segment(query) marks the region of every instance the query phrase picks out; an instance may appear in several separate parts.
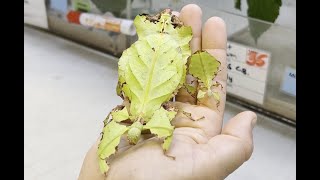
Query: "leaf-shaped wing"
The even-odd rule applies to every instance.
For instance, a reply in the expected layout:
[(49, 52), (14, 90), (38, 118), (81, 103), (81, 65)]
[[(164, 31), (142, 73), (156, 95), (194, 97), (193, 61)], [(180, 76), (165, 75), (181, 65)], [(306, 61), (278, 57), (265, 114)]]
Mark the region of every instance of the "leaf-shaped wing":
[(132, 116), (137, 118), (140, 117), (147, 121), (152, 115), (154, 111), (160, 108), (161, 104), (170, 99), (173, 93), (178, 87), (183, 76), (185, 66), (182, 61), (182, 56), (178, 51), (178, 45), (167, 36), (163, 37), (156, 42), (153, 40), (159, 37), (156, 35), (151, 35), (145, 40), (136, 42), (132, 47), (127, 50), (131, 58), (127, 66), (126, 72), (124, 77), (130, 91), (131, 98), (129, 97), (131, 101), (130, 111)]
[[(104, 127), (103, 132), (102, 138), (98, 147), (98, 156), (101, 160), (105, 160), (107, 158), (111, 155), (115, 153), (116, 149), (116, 148), (120, 142), (121, 135), (122, 135), (126, 132), (128, 128), (124, 125), (121, 125), (114, 121), (112, 121)], [(108, 165), (101, 162), (99, 163), (101, 172), (106, 172), (108, 169)]]
[(124, 51), (119, 61), (119, 81), (117, 89), (117, 93), (121, 96), (122, 91), (125, 96), (129, 98), (131, 102), (130, 111), (134, 118), (141, 117), (147, 120), (151, 117), (153, 111), (159, 108), (161, 104), (171, 98), (179, 87), (184, 83), (185, 79), (186, 70), (185, 66), (187, 57), (192, 53), (188, 44), (192, 37), (192, 32), (191, 27), (183, 26), (176, 16), (172, 15), (170, 11), (164, 11), (156, 16), (142, 15), (138, 15), (134, 21), (139, 39), (131, 47)]

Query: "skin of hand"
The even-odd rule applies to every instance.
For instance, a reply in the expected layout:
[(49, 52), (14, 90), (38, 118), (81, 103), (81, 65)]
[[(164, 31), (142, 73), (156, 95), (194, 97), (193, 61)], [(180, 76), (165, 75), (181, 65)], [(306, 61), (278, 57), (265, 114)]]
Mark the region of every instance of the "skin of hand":
[(226, 78), (227, 74), (226, 61), (226, 45), (227, 39), (226, 26), (223, 20), (217, 17), (212, 17), (208, 19), (202, 29), (202, 10), (196, 5), (190, 4), (183, 7), (180, 13), (174, 12), (185, 24), (191, 26), (193, 31), (193, 38), (190, 43), (191, 48), (193, 52), (201, 49), (209, 52), (221, 62), (220, 70), (215, 79), (224, 87), (213, 87), (214, 91), (218, 91), (220, 95), (220, 104), (217, 108), (216, 101), (212, 98), (207, 97), (202, 101), (198, 101), (182, 90), (177, 94), (176, 99), (172, 104), (184, 111), (192, 113), (192, 118), (197, 119), (202, 117), (206, 118), (196, 121), (191, 119), (179, 112), (172, 123), (176, 128), (174, 132), (172, 144), (166, 155), (165, 155), (161, 146), (161, 142), (156, 138), (148, 138), (146, 134), (142, 136), (143, 142), (139, 141), (138, 145), (130, 146), (124, 139), (119, 145), (117, 154), (109, 160), (110, 166), (107, 177), (99, 171), (97, 151), (99, 140), (93, 145), (86, 155), (79, 176), (79, 180), (102, 180), (106, 179), (117, 180), (184, 180), (220, 180), (225, 178), (249, 159), (253, 151), (253, 142), (252, 131), (257, 119), (256, 114), (250, 111), (240, 113), (234, 117), (223, 127), (222, 126), (226, 95)]

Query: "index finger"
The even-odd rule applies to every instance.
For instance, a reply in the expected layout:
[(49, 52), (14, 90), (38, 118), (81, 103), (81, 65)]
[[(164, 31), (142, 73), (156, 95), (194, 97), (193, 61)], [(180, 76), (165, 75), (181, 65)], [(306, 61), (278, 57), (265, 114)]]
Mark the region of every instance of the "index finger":
[(213, 79), (222, 85), (222, 86), (213, 87), (211, 88), (213, 92), (218, 92), (220, 97), (219, 107), (217, 104), (217, 100), (215, 100), (213, 96), (207, 96), (197, 103), (200, 105), (203, 105), (217, 111), (222, 117), (224, 112), (226, 97), (226, 82), (227, 76), (226, 51), (227, 35), (225, 22), (221, 18), (217, 17), (210, 17), (206, 22), (202, 31), (202, 49), (205, 50), (217, 59), (221, 64), (217, 76)]
[[(202, 13), (201, 9), (198, 5), (194, 4), (188, 4), (182, 8), (179, 15), (179, 19), (183, 22), (185, 26), (189, 26), (192, 28), (192, 32), (193, 36), (189, 44), (190, 44), (191, 53), (193, 53), (199, 50), (201, 50), (201, 39), (202, 17)], [(185, 88), (181, 88), (176, 96), (176, 100), (180, 102), (194, 104), (196, 103), (196, 99), (189, 94)], [(192, 82), (195, 87), (197, 86), (197, 82), (194, 80), (196, 79), (191, 76), (187, 75), (186, 77), (186, 81), (188, 82)]]

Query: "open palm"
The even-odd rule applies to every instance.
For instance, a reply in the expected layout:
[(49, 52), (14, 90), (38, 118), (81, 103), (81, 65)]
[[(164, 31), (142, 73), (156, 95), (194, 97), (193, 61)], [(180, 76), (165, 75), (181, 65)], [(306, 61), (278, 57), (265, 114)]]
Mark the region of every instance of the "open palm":
[[(142, 135), (144, 141), (134, 146), (127, 144), (125, 140), (121, 142), (118, 148), (118, 153), (109, 161), (111, 165), (107, 176), (102, 175), (99, 170), (97, 153), (98, 142), (89, 150), (84, 161), (80, 174), (79, 179), (99, 180), (105, 179), (120, 180), (124, 179), (137, 180), (151, 179), (155, 180), (192, 179), (202, 179), (219, 180), (225, 178), (243, 163), (250, 158), (253, 150), (252, 133), (252, 129), (256, 121), (256, 116), (253, 112), (247, 111), (239, 114), (233, 118), (222, 129), (222, 125), (226, 95), (226, 78), (227, 74), (226, 61), (226, 29), (224, 21), (217, 17), (213, 17), (207, 20), (203, 28), (201, 19), (202, 15), (201, 9), (196, 5), (191, 4), (182, 8), (181, 13), (175, 12), (184, 23), (192, 27), (193, 34), (193, 38), (190, 43), (192, 52), (202, 49), (210, 53), (221, 62), (220, 70), (215, 80), (219, 82), (223, 88), (217, 86), (215, 90), (219, 92), (221, 99), (218, 107), (214, 98), (207, 97), (203, 100), (199, 101), (188, 94), (185, 90), (181, 90), (176, 97), (176, 102), (171, 103), (176, 107), (186, 112), (192, 112), (192, 119), (179, 112), (172, 123), (176, 128), (174, 132), (172, 143), (168, 152), (164, 155), (160, 142), (157, 138), (149, 138), (150, 135)], [(197, 121), (192, 120), (202, 118)]]

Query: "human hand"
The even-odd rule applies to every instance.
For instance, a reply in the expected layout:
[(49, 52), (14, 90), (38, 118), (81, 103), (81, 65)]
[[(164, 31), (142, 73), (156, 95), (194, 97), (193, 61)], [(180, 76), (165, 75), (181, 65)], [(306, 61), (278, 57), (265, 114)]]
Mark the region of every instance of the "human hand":
[(172, 144), (165, 156), (159, 140), (156, 138), (149, 138), (151, 135), (142, 135), (143, 141), (134, 146), (129, 145), (126, 141), (121, 141), (118, 147), (118, 152), (114, 157), (109, 160), (110, 168), (106, 177), (99, 171), (97, 149), (99, 141), (91, 148), (87, 154), (82, 167), (79, 178), (81, 180), (96, 180), (109, 179), (120, 180), (124, 179), (139, 180), (147, 179), (160, 180), (204, 179), (217, 180), (223, 179), (249, 159), (253, 151), (252, 130), (256, 122), (256, 117), (255, 113), (248, 111), (240, 113), (234, 117), (222, 128), (222, 124), (226, 97), (226, 78), (227, 74), (226, 61), (226, 40), (227, 42), (226, 27), (224, 21), (217, 17), (213, 17), (207, 20), (203, 28), (201, 19), (202, 15), (201, 9), (196, 5), (191, 4), (183, 7), (180, 13), (175, 12), (184, 23), (192, 27), (193, 34), (193, 38), (190, 43), (192, 52), (202, 49), (208, 52), (221, 62), (220, 70), (215, 78), (224, 88), (213, 87), (215, 92), (219, 92), (220, 96), (220, 105), (217, 107), (215, 98), (207, 97), (200, 101), (198, 101), (187, 93), (185, 90), (181, 90), (176, 97), (176, 101), (171, 104), (186, 112), (192, 112), (192, 119), (205, 118), (195, 121), (179, 112), (172, 123), (175, 127)]

